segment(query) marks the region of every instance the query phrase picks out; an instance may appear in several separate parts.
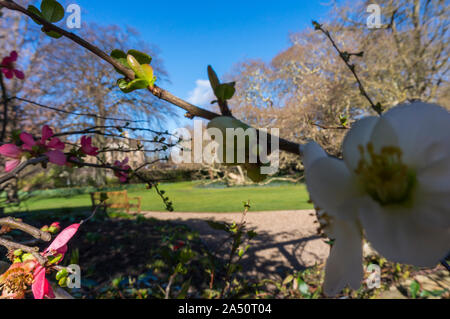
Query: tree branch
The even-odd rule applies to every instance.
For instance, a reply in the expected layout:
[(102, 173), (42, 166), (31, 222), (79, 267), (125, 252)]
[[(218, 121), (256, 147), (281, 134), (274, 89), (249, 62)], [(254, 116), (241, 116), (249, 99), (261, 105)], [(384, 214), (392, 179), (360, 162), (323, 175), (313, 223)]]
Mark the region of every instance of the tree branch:
[(322, 27), (322, 25), (314, 21), (313, 23), (315, 28), (320, 31), (328, 38), (332, 45), (338, 53), (340, 58), (342, 59), (353, 75), (358, 85), (359, 89), (361, 93), (366, 99), (369, 103), (374, 111), (381, 115), (382, 111), (380, 105), (376, 105), (369, 96), (364, 87), (355, 70), (355, 65), (349, 63), (349, 59), (351, 55), (357, 55), (355, 54), (351, 54), (342, 52), (338, 47), (334, 40), (331, 36), (330, 32)]
[(2, 72), (0, 72), (0, 84), (3, 102), (4, 109), (3, 110), (3, 119), (2, 129), (0, 137), (0, 141), (3, 142), (5, 137), (7, 124), (8, 120), (8, 103), (9, 101), (7, 96), (6, 87), (4, 81)]
[[(85, 48), (114, 67), (122, 72), (125, 76), (131, 80), (135, 79), (135, 75), (133, 71), (125, 67), (97, 47), (86, 41), (80, 37), (57, 26), (28, 11), (28, 10), (11, 0), (0, 0), (0, 5), (1, 5), (11, 10), (20, 12), (41, 23), (47, 31), (54, 31), (64, 36)], [(175, 96), (169, 92), (155, 85), (152, 87), (148, 87), (148, 90), (155, 96), (187, 111), (190, 118), (199, 117), (210, 120), (221, 115), (201, 108), (194, 105)], [(281, 150), (302, 156), (301, 145), (281, 138), (279, 140), (279, 146)], [(268, 136), (268, 140), (270, 140), (270, 136)]]
[(11, 241), (7, 240), (3, 238), (0, 238), (0, 245), (4, 246), (5, 247), (9, 250), (13, 250), (20, 249), (25, 252), (30, 253), (34, 256), (39, 263), (43, 266), (47, 263), (47, 259), (40, 254), (38, 248), (36, 247), (31, 247)]
[(149, 121), (143, 120), (135, 120), (119, 118), (108, 117), (104, 117), (99, 115), (88, 113), (84, 113), (69, 111), (46, 105), (33, 101), (23, 98), (16, 96), (8, 98), (8, 100), (13, 100), (15, 99), (24, 102), (43, 108), (49, 109), (58, 112), (80, 116), (85, 116), (92, 117), (98, 119), (110, 120), (115, 121), (120, 121), (132, 123), (136, 123), (143, 122), (141, 123), (146, 123)]
[(15, 168), (11, 171), (1, 176), (0, 177), (0, 184), (2, 184), (7, 181), (13, 178), (16, 178), (18, 173), (19, 173), (29, 165), (37, 164), (48, 160), (48, 156), (40, 156), (42, 157), (33, 158), (20, 164)]
[(51, 240), (51, 236), (50, 233), (44, 232), (37, 228), (17, 220), (11, 217), (7, 217), (5, 218), (1, 218), (0, 221), (0, 225), (4, 225), (12, 229), (18, 229), (29, 234), (35, 238), (38, 239), (42, 240), (47, 242)]

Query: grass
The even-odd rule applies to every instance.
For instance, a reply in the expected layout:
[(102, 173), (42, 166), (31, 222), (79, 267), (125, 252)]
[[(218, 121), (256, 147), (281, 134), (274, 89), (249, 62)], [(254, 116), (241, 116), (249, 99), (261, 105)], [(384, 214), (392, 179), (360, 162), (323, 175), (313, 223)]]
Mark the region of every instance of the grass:
[[(212, 188), (198, 187), (199, 182), (179, 182), (175, 183), (161, 184), (160, 187), (173, 202), (175, 211), (188, 212), (238, 212), (243, 210), (243, 202), (250, 200), (251, 210), (254, 211), (277, 210), (288, 210), (311, 209), (312, 205), (307, 202), (309, 197), (303, 184), (290, 185), (266, 186), (219, 188)], [(39, 197), (31, 198), (23, 202), (19, 208), (22, 211), (27, 210), (31, 211), (48, 210), (67, 210), (85, 208), (90, 208), (91, 202), (89, 194), (82, 194), (73, 196), (45, 198)], [(156, 194), (155, 190), (147, 190), (144, 186), (138, 187), (135, 185), (127, 191), (130, 198), (138, 196), (142, 197), (142, 210), (147, 211), (164, 211), (165, 207), (160, 197)], [(19, 210), (14, 207), (14, 211)]]

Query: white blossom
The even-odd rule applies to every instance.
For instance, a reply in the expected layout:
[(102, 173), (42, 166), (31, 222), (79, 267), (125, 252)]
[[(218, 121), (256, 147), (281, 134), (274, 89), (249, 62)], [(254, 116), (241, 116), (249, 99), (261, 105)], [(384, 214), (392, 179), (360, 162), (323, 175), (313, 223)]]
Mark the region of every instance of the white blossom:
[(324, 288), (325, 294), (334, 295), (348, 285), (355, 289), (360, 287), (363, 274), (362, 263), (362, 240), (363, 236), (370, 242), (373, 248), (390, 261), (426, 267), (435, 266), (450, 250), (450, 113), (440, 106), (421, 102), (414, 102), (392, 108), (380, 117), (366, 117), (356, 122), (346, 136), (343, 145), (343, 160), (328, 156), (315, 142), (307, 143), (304, 149), (304, 161), (307, 187), (313, 202), (330, 216), (332, 222), (328, 229), (328, 236), (335, 240), (327, 261)]

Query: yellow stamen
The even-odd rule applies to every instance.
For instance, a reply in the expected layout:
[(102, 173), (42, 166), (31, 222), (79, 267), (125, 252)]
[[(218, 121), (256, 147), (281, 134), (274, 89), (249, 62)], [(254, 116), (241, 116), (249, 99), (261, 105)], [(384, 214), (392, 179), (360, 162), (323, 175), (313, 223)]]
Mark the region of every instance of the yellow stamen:
[(367, 157), (363, 146), (359, 144), (358, 148), (361, 154), (361, 159), (355, 172), (360, 177), (360, 181), (364, 188), (371, 197), (383, 205), (407, 203), (411, 198), (412, 191), (416, 182), (416, 178), (415, 173), (402, 162), (402, 151), (398, 147), (390, 146), (382, 148), (380, 154), (376, 154), (372, 144), (368, 143), (366, 147), (368, 155)]

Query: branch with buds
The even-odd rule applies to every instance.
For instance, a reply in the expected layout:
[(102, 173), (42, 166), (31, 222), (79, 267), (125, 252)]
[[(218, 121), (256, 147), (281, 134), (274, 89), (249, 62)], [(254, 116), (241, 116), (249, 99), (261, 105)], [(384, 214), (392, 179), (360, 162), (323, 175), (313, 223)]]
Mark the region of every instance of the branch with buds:
[[(73, 41), (91, 52), (111, 65), (129, 80), (135, 80), (136, 76), (132, 69), (126, 67), (97, 47), (78, 36), (59, 27), (47, 21), (41, 17), (29, 11), (13, 1), (0, 0), (0, 5), (11, 10), (20, 12), (28, 16), (43, 25), (46, 31), (53, 31)], [(196, 106), (186, 101), (155, 85), (152, 85), (147, 88), (150, 93), (157, 97), (183, 109), (188, 112), (190, 118), (199, 117), (209, 120), (221, 116), (221, 115)], [(280, 138), (279, 143), (280, 150), (299, 155), (301, 156), (301, 144), (290, 141)], [(225, 103), (218, 104), (221, 108), (223, 115), (230, 115), (228, 107)], [(269, 134), (268, 139), (269, 141), (271, 139)]]

